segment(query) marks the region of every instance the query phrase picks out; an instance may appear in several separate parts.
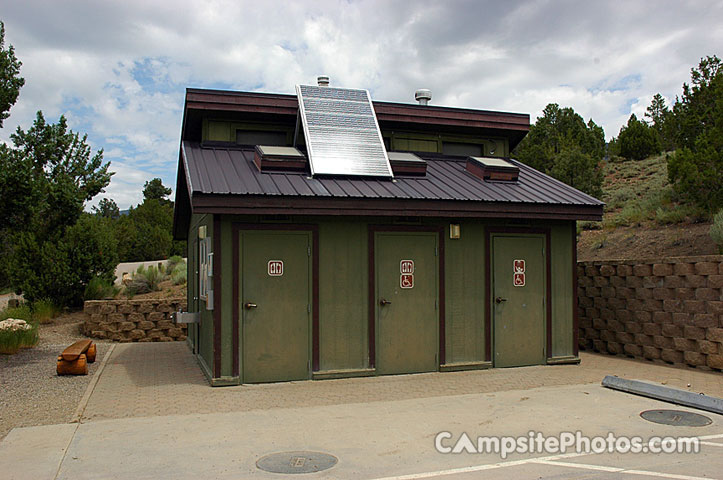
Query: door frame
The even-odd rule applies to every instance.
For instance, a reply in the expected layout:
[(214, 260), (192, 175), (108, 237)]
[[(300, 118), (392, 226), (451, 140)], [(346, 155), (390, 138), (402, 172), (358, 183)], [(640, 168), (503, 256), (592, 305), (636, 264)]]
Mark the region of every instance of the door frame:
[(233, 222), (232, 227), (233, 255), (233, 281), (232, 294), (233, 298), (232, 311), (232, 324), (233, 376), (239, 378), (241, 383), (243, 383), (240, 373), (240, 348), (241, 343), (240, 312), (240, 245), (241, 231), (302, 231), (311, 233), (311, 268), (312, 272), (311, 299), (312, 328), (310, 333), (312, 346), (311, 358), (312, 368), (310, 374), (319, 370), (319, 226), (314, 224), (267, 224), (241, 223)]
[(376, 272), (375, 265), (375, 238), (377, 233), (437, 233), (438, 257), (438, 337), (439, 341), (438, 348), (438, 367), (445, 364), (445, 348), (446, 344), (445, 325), (445, 274), (444, 236), (445, 228), (441, 226), (409, 225), (375, 225), (369, 224), (368, 229), (368, 345), (369, 368), (376, 369), (376, 285), (375, 276)]
[(550, 358), (552, 347), (552, 324), (551, 265), (551, 229), (547, 227), (485, 227), (485, 360), (492, 363), (492, 347), (493, 343), (492, 334), (492, 263), (491, 253), (492, 249), (491, 242), (494, 234), (544, 234), (545, 254), (544, 264), (546, 269), (545, 276), (545, 327), (546, 331), (545, 348), (545, 360)]

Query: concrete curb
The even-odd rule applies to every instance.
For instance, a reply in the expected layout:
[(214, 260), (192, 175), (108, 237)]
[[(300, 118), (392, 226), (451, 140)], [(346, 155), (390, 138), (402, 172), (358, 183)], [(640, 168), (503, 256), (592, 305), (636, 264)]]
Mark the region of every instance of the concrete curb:
[(723, 415), (723, 399), (669, 387), (663, 386), (659, 384), (637, 380), (630, 380), (608, 375), (602, 380), (602, 386), (612, 389), (660, 400), (666, 402), (689, 407)]
[(81, 419), (90, 397), (95, 388), (100, 377), (103, 372), (105, 367), (115, 348), (116, 344), (112, 344), (107, 352), (104, 356), (97, 371), (91, 380), (72, 418), (69, 423), (80, 423)]

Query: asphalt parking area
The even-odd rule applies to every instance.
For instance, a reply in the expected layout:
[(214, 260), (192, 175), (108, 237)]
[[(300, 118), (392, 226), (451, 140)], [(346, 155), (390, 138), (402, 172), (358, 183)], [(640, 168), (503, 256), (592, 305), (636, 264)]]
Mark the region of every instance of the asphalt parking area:
[[(81, 424), (15, 429), (0, 446), (0, 464), (10, 466), (8, 478), (107, 479), (134, 478), (175, 479), (206, 478), (231, 479), (281, 477), (258, 469), (255, 462), (269, 453), (301, 450), (327, 453), (336, 457), (339, 462), (329, 470), (301, 475), (297, 478), (401, 479), (436, 478), (464, 479), (471, 478), (720, 478), (723, 471), (723, 419), (711, 413), (712, 424), (702, 427), (680, 427), (650, 423), (638, 415), (643, 410), (670, 407), (662, 402), (609, 390), (594, 384), (489, 393), (378, 402), (223, 413), (113, 419)], [(503, 459), (498, 453), (439, 453), (435, 448), (435, 436), (444, 431), (451, 433), (450, 446), (464, 433), (473, 438), (480, 436), (527, 436), (531, 430), (549, 436), (578, 431), (591, 438), (614, 433), (617, 437), (696, 436), (704, 438), (700, 453), (628, 454), (532, 453), (513, 453)], [(44, 452), (44, 461), (37, 460), (38, 451)]]

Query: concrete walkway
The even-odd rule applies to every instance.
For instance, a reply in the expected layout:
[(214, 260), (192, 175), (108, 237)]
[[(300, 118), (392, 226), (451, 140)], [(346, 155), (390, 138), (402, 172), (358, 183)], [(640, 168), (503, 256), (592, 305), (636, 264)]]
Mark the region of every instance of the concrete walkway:
[(87, 422), (105, 419), (183, 414), (231, 412), (401, 400), (528, 389), (541, 387), (599, 383), (607, 375), (652, 381), (713, 396), (723, 397), (723, 374), (677, 368), (619, 357), (581, 353), (582, 365), (540, 366), (472, 371), (298, 382), (211, 388), (185, 344), (177, 342), (160, 344), (118, 344), (114, 350), (84, 412), (83, 421)]
[[(513, 369), (216, 388), (208, 387), (184, 344), (116, 345), (90, 397), (81, 423), (14, 429), (0, 445), (0, 477), (4, 479), (207, 479), (288, 478), (258, 470), (256, 461), (273, 452), (304, 450), (330, 453), (340, 461), (328, 471), (305, 475), (310, 478), (410, 480), (420, 478), (468, 479), (479, 478), (723, 478), (723, 417), (703, 412), (713, 423), (703, 427), (666, 426), (645, 421), (638, 414), (645, 409), (677, 408), (657, 401), (602, 388), (598, 383), (606, 373), (663, 382), (713, 394), (723, 389), (721, 374), (679, 369), (604, 356), (584, 355), (582, 366), (533, 367)], [(578, 431), (590, 438), (612, 433), (619, 436), (696, 436), (702, 438), (701, 453), (641, 454), (558, 452), (515, 453), (505, 459), (494, 453), (442, 454), (433, 447), (437, 433), (451, 432), (450, 446), (464, 433), (474, 440), (479, 436), (527, 436), (531, 430), (551, 436)]]

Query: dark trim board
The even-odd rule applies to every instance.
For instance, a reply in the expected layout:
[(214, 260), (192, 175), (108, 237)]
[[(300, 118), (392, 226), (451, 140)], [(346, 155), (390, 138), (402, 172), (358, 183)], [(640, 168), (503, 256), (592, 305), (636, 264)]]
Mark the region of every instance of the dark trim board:
[(573, 314), (573, 354), (576, 358), (579, 354), (579, 323), (578, 300), (578, 283), (577, 260), (577, 235), (576, 222), (572, 222), (571, 226), (572, 240), (572, 264)]
[(431, 200), (384, 198), (342, 198), (259, 195), (206, 194), (201, 192), (193, 192), (193, 213), (233, 214), (278, 214), (340, 216), (406, 216), (484, 218), (507, 218), (561, 220), (602, 220), (602, 205), (535, 204), (444, 200)]
[(545, 259), (546, 271), (545, 275), (546, 287), (546, 306), (545, 310), (546, 320), (546, 359), (551, 358), (552, 342), (552, 306), (551, 283), (551, 229), (546, 227), (533, 228), (519, 227), (485, 227), (485, 360), (492, 363), (492, 320), (491, 303), (492, 299), (491, 290), (491, 240), (492, 234), (502, 233), (503, 234), (541, 234), (545, 236)]
[(444, 226), (392, 225), (368, 225), (368, 232), (368, 326), (368, 341), (369, 367), (373, 369), (376, 365), (376, 308), (375, 285), (375, 234), (379, 232), (383, 233), (404, 232), (429, 232), (438, 234), (438, 291), (439, 303), (438, 308), (439, 330), (438, 334), (439, 340), (439, 347), (438, 367), (445, 364), (446, 356), (445, 293), (445, 273)]
[(311, 354), (312, 368), (310, 375), (319, 370), (319, 267), (320, 263), (319, 256), (319, 226), (314, 224), (273, 224), (239, 223), (233, 222), (232, 226), (233, 236), (233, 300), (233, 337), (234, 350), (233, 354), (234, 376), (241, 378), (240, 371), (240, 311), (239, 307), (240, 283), (240, 251), (239, 246), (240, 232), (244, 230), (294, 231), (306, 231), (312, 234), (312, 315), (312, 350)]

